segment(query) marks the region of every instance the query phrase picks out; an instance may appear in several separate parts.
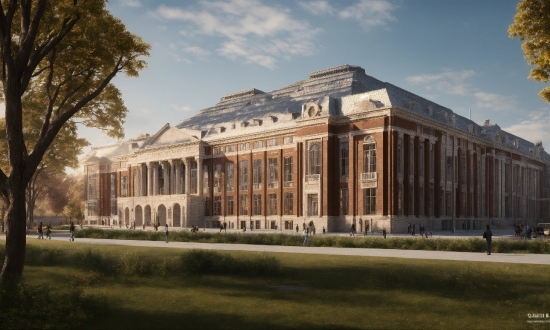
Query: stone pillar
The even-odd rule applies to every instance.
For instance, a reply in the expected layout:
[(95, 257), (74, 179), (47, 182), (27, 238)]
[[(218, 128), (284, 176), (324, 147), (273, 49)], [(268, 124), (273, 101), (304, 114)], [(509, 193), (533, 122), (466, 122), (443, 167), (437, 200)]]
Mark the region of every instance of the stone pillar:
[(185, 194), (189, 194), (190, 190), (190, 172), (191, 174), (190, 166), (191, 168), (190, 163), (191, 163), (189, 159), (186, 159), (184, 160), (185, 164), (185, 173), (184, 192)]
[(198, 194), (199, 196), (203, 196), (203, 173), (202, 162), (202, 158), (198, 157), (195, 157), (195, 159), (197, 163), (197, 186)]
[(170, 184), (169, 182), (170, 178), (170, 174), (169, 176), (170, 170), (168, 161), (162, 161), (161, 164), (163, 172), (163, 177), (164, 179), (163, 184), (163, 188), (162, 195), (167, 195), (169, 194)]
[(182, 192), (182, 186), (180, 182), (181, 176), (182, 178), (181, 168), (182, 160), (178, 159), (174, 161), (175, 166), (174, 171), (174, 194), (181, 194)]
[(147, 181), (148, 191), (147, 195), (149, 196), (153, 196), (153, 191), (154, 187), (153, 183), (154, 179), (153, 180), (154, 175), (153, 170), (153, 166), (151, 162), (148, 162), (147, 165), (147, 171), (148, 179)]
[(160, 164), (158, 163), (157, 163), (152, 166), (153, 168), (153, 194), (151, 195), (155, 196), (159, 194), (159, 190), (158, 179), (159, 179), (158, 174), (158, 168)]

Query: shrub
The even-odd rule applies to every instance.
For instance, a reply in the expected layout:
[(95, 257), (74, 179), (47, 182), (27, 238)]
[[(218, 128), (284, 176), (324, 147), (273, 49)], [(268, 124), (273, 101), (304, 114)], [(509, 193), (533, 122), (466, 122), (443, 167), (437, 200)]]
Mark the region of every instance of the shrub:
[(193, 249), (184, 253), (181, 257), (181, 268), (183, 272), (195, 275), (214, 274), (227, 274), (250, 275), (254, 276), (272, 274), (278, 274), (280, 267), (280, 262), (274, 257), (268, 256), (265, 254), (260, 254), (250, 258), (240, 259), (236, 259), (228, 254), (222, 254), (214, 251)]

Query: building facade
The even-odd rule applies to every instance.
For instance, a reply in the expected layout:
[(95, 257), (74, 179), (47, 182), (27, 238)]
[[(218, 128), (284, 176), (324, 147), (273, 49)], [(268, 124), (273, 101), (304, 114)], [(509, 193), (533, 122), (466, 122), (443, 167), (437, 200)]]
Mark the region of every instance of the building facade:
[(91, 225), (150, 226), (155, 223), (177, 227), (217, 227), (224, 223), (230, 228), (292, 230), (312, 222), (318, 230), (347, 231), (353, 223), (358, 230), (406, 232), (408, 224), (421, 224), (433, 230), (478, 229), (489, 223), (503, 227), (519, 223), (534, 225), (539, 222), (550, 222), (550, 157), (540, 142), (532, 143), (504, 131), (487, 120), (481, 126), (451, 110), (393, 85), (368, 76), (362, 67), (344, 65), (311, 73), (308, 78), (268, 93), (253, 88), (222, 97), (219, 103), (172, 127), (168, 123), (156, 133), (105, 147), (94, 148), (84, 159), (86, 183), (86, 222)]

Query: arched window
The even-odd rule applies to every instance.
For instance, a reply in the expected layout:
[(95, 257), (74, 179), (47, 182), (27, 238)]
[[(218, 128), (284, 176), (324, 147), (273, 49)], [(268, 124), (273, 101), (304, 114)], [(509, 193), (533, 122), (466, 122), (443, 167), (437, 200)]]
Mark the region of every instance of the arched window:
[(376, 142), (372, 136), (369, 136), (364, 139), (363, 150), (363, 172), (376, 172)]
[(310, 144), (308, 156), (308, 161), (309, 175), (316, 174), (320, 174), (321, 172), (321, 147), (319, 142), (314, 143)]

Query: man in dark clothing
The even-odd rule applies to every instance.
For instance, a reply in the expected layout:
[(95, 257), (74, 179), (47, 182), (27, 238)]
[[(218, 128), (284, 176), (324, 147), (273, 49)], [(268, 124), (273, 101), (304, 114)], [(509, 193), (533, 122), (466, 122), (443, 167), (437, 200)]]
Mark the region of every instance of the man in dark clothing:
[(487, 239), (486, 240), (487, 246), (487, 255), (491, 255), (491, 251), (492, 233), (489, 225), (486, 225), (486, 229), (483, 234), (483, 238)]

